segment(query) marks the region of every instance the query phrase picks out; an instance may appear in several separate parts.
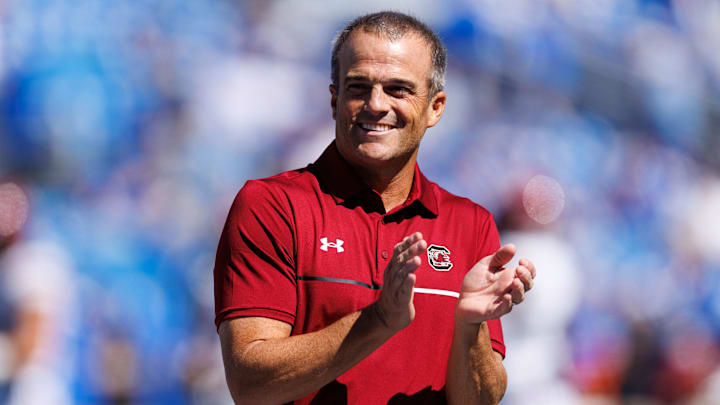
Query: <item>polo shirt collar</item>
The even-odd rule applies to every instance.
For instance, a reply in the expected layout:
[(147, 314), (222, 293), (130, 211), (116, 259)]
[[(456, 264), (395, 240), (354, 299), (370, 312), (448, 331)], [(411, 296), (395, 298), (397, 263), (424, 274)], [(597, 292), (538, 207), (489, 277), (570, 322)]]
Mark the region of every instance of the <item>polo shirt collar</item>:
[[(325, 150), (313, 165), (321, 183), (327, 187), (335, 202), (339, 204), (369, 192), (377, 194), (357, 174), (341, 155), (337, 148), (334, 140)], [(405, 202), (391, 211), (391, 213), (397, 212), (411, 205), (416, 201), (434, 215), (438, 216), (438, 205), (432, 184), (419, 169), (416, 162), (414, 172), (413, 184), (409, 195)]]

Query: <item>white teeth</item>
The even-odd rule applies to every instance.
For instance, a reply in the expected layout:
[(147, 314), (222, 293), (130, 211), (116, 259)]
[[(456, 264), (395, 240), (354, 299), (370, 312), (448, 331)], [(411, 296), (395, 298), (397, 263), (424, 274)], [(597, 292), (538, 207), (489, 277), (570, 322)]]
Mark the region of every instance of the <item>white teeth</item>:
[(390, 125), (378, 124), (369, 124), (363, 123), (359, 125), (363, 128), (363, 129), (371, 131), (386, 131), (391, 129), (392, 128)]

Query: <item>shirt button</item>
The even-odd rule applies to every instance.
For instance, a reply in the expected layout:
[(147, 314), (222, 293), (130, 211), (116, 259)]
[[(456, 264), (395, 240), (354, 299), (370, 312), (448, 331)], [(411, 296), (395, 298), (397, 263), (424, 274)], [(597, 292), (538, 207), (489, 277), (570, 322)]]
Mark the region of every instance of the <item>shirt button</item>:
[(388, 254), (387, 250), (383, 250), (381, 254), (382, 258), (384, 259), (388, 259)]

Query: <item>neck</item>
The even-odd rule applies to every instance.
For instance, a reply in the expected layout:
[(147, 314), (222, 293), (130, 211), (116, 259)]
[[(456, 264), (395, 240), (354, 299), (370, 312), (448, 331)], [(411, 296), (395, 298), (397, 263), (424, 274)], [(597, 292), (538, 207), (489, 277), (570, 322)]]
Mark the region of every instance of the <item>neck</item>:
[(356, 169), (360, 177), (371, 187), (380, 194), (386, 213), (405, 202), (412, 188), (417, 152), (416, 150), (409, 158), (394, 165), (386, 165), (380, 168), (370, 168), (364, 167)]

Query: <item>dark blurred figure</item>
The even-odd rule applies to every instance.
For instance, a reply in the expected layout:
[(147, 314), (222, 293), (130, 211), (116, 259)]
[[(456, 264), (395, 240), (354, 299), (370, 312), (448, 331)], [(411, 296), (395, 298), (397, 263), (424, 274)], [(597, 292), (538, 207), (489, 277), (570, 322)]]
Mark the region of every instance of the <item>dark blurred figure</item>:
[(642, 399), (648, 401), (653, 395), (659, 381), (658, 376), (662, 363), (662, 348), (659, 341), (657, 330), (649, 323), (637, 323), (630, 326), (630, 340), (628, 358), (628, 363), (621, 379), (620, 388), (623, 398), (637, 400)]
[(622, 399), (629, 403), (686, 404), (704, 404), (703, 385), (718, 365), (718, 350), (715, 342), (716, 338), (708, 328), (688, 320), (679, 322), (669, 319), (667, 323), (673, 325), (674, 332), (662, 332), (663, 326), (647, 322), (635, 322), (630, 325), (630, 342), (626, 366), (621, 376), (620, 390)]
[(98, 335), (91, 345), (90, 367), (93, 371), (89, 378), (94, 391), (87, 402), (113, 405), (129, 405), (136, 404), (137, 388), (138, 383), (137, 379), (138, 357), (136, 350), (126, 336), (121, 332), (107, 331)]

